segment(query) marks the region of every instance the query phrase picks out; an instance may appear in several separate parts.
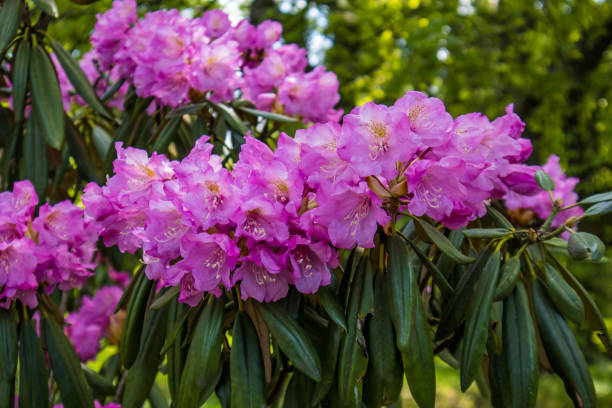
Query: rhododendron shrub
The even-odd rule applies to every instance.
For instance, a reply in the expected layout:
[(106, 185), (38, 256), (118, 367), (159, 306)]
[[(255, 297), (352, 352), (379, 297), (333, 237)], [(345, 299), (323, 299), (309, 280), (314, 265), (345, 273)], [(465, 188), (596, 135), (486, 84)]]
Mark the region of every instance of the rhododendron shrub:
[(11, 88), (1, 110), (11, 117), (0, 155), (0, 316), (0, 406), (109, 407), (171, 406), (196, 408), (215, 395), (222, 406), (386, 406), (398, 400), (405, 378), (414, 401), (423, 408), (435, 405), (435, 355), (459, 371), (462, 392), (476, 380), (495, 407), (535, 407), (540, 369), (558, 373), (576, 407), (595, 407), (595, 393), (589, 371), (570, 327), (589, 327), (612, 356), (612, 343), (603, 318), (587, 291), (567, 267), (568, 261), (605, 262), (603, 242), (579, 227), (582, 219), (612, 211), (611, 192), (580, 199), (574, 191), (578, 179), (566, 176), (555, 154), (542, 166), (526, 164), (532, 150), (527, 127), (510, 105), (494, 119), (475, 112), (453, 117), (440, 99), (412, 90), (389, 106), (368, 102), (340, 116), (337, 78), (322, 66), (308, 67), (305, 50), (282, 41), (282, 26), (275, 21), (233, 23), (222, 10), (209, 10), (193, 18), (177, 10), (156, 10), (138, 17), (136, 1), (115, 0), (111, 9), (98, 15), (90, 51), (77, 60), (43, 31), (55, 11), (53, 0), (33, 8), (20, 0), (7, 0), (0, 10), (1, 84)]

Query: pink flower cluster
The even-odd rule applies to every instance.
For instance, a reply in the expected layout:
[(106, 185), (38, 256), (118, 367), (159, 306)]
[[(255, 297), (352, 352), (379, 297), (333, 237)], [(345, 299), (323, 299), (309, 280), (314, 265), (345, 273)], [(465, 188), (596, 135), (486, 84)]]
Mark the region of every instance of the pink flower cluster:
[(330, 284), (329, 267), (337, 266), (337, 254), (323, 234), (318, 234), (309, 216), (304, 214), (309, 204), (309, 194), (299, 168), (297, 143), (283, 134), (274, 153), (263, 143), (249, 136), (240, 154), (240, 159), (231, 172), (223, 167), (221, 158), (211, 153), (213, 147), (203, 136), (189, 155), (180, 162), (170, 161), (162, 155), (147, 156), (146, 151), (130, 148), (124, 149), (117, 143), (118, 158), (114, 162), (114, 174), (103, 188), (90, 182), (83, 196), (87, 216), (102, 226), (101, 235), (106, 245), (118, 245), (119, 250), (133, 252), (141, 248), (149, 279), (159, 279), (163, 286), (181, 286), (180, 301), (196, 305), (206, 291), (220, 296), (222, 287), (229, 289), (240, 281), (243, 300), (250, 297), (262, 301), (274, 301), (286, 296), (290, 283), (303, 293), (314, 293), (320, 286)]
[[(542, 166), (529, 166), (529, 172), (533, 174), (538, 170), (542, 170), (548, 174), (553, 180), (555, 184), (555, 188), (552, 193), (553, 199), (559, 202), (561, 207), (568, 206), (577, 202), (579, 196), (573, 191), (579, 180), (580, 179), (573, 177), (567, 178), (559, 162), (559, 157), (553, 154), (548, 159), (546, 163)], [(522, 195), (512, 191), (505, 196), (505, 204), (508, 209), (518, 209), (520, 208), (533, 210), (538, 217), (542, 220), (546, 219), (551, 214), (553, 207), (553, 203), (548, 192), (538, 188), (532, 195)], [(555, 228), (561, 226), (571, 217), (579, 217), (584, 211), (579, 207), (574, 207), (558, 213), (553, 220), (552, 227)]]
[(39, 200), (30, 181), (15, 182), (13, 192), (0, 192), (0, 307), (7, 308), (13, 300), (18, 299), (30, 307), (35, 307), (37, 303), (36, 290), (42, 286), (49, 293), (57, 287), (64, 290), (80, 287), (87, 277), (91, 276), (92, 263), (97, 239), (97, 228), (94, 224), (84, 219), (82, 209), (67, 200), (54, 205), (45, 204), (39, 208), (38, 216), (34, 218), (34, 210)]
[[(366, 103), (345, 116), (342, 123), (328, 122), (297, 131), (294, 139), (281, 132), (275, 151), (249, 135), (231, 172), (223, 167), (221, 157), (211, 154), (212, 146), (204, 135), (183, 161), (170, 161), (164, 156), (117, 145), (118, 157), (114, 164), (115, 173), (104, 186), (88, 184), (83, 197), (87, 216), (102, 226), (102, 236), (106, 245), (118, 245), (120, 250), (133, 252), (141, 248), (148, 278), (159, 280), (165, 286), (181, 286), (180, 301), (196, 305), (206, 291), (217, 295), (239, 282), (243, 299), (251, 297), (261, 301), (273, 301), (285, 296), (291, 284), (303, 293), (313, 293), (331, 280), (328, 268), (337, 265), (336, 248), (373, 247), (376, 231), (391, 221), (391, 216), (407, 212), (416, 216), (426, 215), (452, 229), (462, 227), (485, 214), (489, 198), (530, 201), (542, 191), (533, 177), (538, 168), (522, 164), (532, 151), (530, 140), (520, 137), (525, 126), (509, 104), (504, 115), (492, 121), (478, 112), (452, 118), (440, 100), (417, 92), (409, 92), (392, 106)], [(554, 172), (556, 168), (548, 164), (544, 167), (556, 179), (566, 182), (558, 193), (568, 197), (575, 183)]]
[[(187, 18), (176, 9), (151, 12), (138, 21), (135, 0), (114, 0), (112, 9), (99, 16), (91, 38), (93, 49), (87, 56), (88, 62), (82, 65), (90, 79), (99, 77), (97, 70), (90, 61), (95, 61), (101, 70), (110, 72), (111, 79), (124, 78), (135, 87), (136, 93), (143, 98), (153, 97), (160, 104), (174, 107), (189, 102), (192, 95), (204, 95), (214, 101), (228, 101), (241, 97), (254, 103), (257, 108), (275, 111), (303, 117), (307, 121), (337, 120), (342, 112), (333, 109), (339, 100), (337, 77), (320, 66), (309, 72), (304, 72), (307, 65), (306, 51), (294, 44), (281, 44), (282, 27), (279, 22), (265, 21), (256, 27), (244, 20), (233, 27), (227, 15), (220, 10), (209, 10), (200, 18)], [(64, 95), (68, 96), (70, 85), (64, 80)]]
[(119, 286), (105, 286), (97, 291), (93, 298), (87, 296), (83, 297), (81, 308), (77, 311), (69, 314), (66, 320), (69, 325), (66, 329), (66, 333), (74, 347), (77, 354), (82, 361), (90, 360), (96, 356), (100, 348), (100, 340), (105, 337), (110, 323), (110, 319), (123, 293), (123, 289)]

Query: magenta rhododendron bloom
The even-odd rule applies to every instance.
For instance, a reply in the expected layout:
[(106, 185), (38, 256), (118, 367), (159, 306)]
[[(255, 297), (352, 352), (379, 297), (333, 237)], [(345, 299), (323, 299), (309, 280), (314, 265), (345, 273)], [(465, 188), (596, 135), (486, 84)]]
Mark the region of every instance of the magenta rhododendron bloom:
[(83, 362), (94, 358), (100, 349), (100, 341), (106, 336), (108, 327), (110, 323), (110, 316), (112, 315), (123, 292), (122, 287), (112, 286), (107, 286), (98, 290), (93, 298), (88, 296), (83, 297), (81, 308), (77, 311), (70, 314), (66, 319), (68, 324), (66, 331), (68, 337), (74, 346), (78, 356)]
[(396, 162), (409, 160), (418, 149), (411, 139), (410, 135), (408, 118), (398, 110), (369, 102), (344, 117), (338, 151), (340, 157), (350, 163), (352, 168), (361, 176), (378, 175), (391, 179), (397, 176)]
[(13, 192), (0, 192), (0, 306), (7, 308), (13, 300), (18, 299), (33, 309), (37, 304), (36, 291), (42, 284), (49, 293), (56, 287), (66, 290), (81, 286), (92, 273), (98, 227), (97, 223), (84, 217), (84, 210), (68, 201), (64, 201), (54, 205), (44, 204), (39, 210), (38, 217), (33, 217), (34, 209), (39, 200), (30, 181), (15, 182)]
[(384, 225), (391, 219), (381, 207), (382, 200), (371, 192), (366, 183), (362, 182), (358, 186), (345, 188), (330, 195), (322, 194), (316, 198), (319, 205), (314, 211), (316, 221), (327, 226), (330, 240), (335, 246), (342, 248), (351, 248), (357, 245), (364, 247), (374, 247), (373, 239), (378, 225)]
[(193, 285), (196, 290), (210, 292), (218, 296), (221, 294), (220, 283), (225, 287), (232, 287), (230, 274), (237, 263), (240, 253), (240, 251), (234, 241), (225, 234), (213, 234), (201, 233), (196, 235), (192, 234), (185, 236), (182, 241), (181, 250), (182, 260), (176, 264), (176, 267), (184, 270), (190, 273), (193, 278)]
[[(133, 85), (137, 95), (143, 98), (153, 97), (156, 105), (176, 107), (203, 97), (219, 102), (230, 101), (240, 94), (258, 108), (297, 116), (307, 121), (338, 120), (341, 112), (333, 108), (339, 102), (338, 81), (335, 74), (318, 67), (307, 73), (306, 50), (294, 44), (281, 44), (282, 25), (269, 19), (254, 27), (245, 19), (233, 27), (227, 14), (218, 9), (206, 11), (201, 18), (189, 18), (174, 9), (149, 12), (139, 20), (136, 11), (136, 2), (132, 0), (115, 0), (111, 9), (97, 16), (97, 22), (91, 39), (93, 48), (81, 61), (82, 68), (101, 97), (113, 82), (126, 81), (108, 104), (121, 109), (129, 85)], [(69, 109), (72, 101), (84, 106), (84, 101), (74, 94), (74, 89), (57, 63), (65, 110)]]
[(431, 147), (435, 147), (440, 146), (447, 142), (450, 136), (449, 132), (452, 126), (453, 121), (451, 116), (447, 111), (442, 101), (436, 98), (428, 98), (425, 94), (414, 91), (408, 91), (406, 95), (396, 101), (394, 106), (406, 115), (409, 120), (410, 128), (416, 135), (418, 139), (424, 146)]

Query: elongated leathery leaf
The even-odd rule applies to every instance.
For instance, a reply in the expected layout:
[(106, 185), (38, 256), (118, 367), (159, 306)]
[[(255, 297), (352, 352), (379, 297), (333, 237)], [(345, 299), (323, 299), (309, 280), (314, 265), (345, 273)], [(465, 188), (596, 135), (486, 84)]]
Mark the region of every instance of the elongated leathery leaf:
[(475, 288), (475, 284), (480, 278), (489, 252), (486, 248), (481, 251), (476, 260), (462, 276), (456, 287), (454, 295), (450, 299), (445, 306), (435, 337), (436, 340), (440, 340), (449, 336), (453, 331), (459, 327), (465, 318), (469, 304), (471, 298)]
[(48, 178), (46, 144), (43, 135), (40, 130), (41, 128), (38, 122), (35, 118), (36, 115), (30, 115), (27, 120), (27, 125), (25, 139), (23, 146), (24, 151), (23, 164), (23, 174), (24, 178), (29, 179), (35, 187), (38, 197), (45, 197), (46, 193)]
[(397, 346), (401, 350), (407, 350), (409, 343), (409, 338), (412, 328), (413, 319), (411, 306), (413, 297), (416, 296), (412, 282), (416, 280), (414, 268), (410, 261), (410, 257), (407, 245), (400, 236), (394, 235), (387, 240), (388, 256), (388, 269), (385, 274), (386, 288), (389, 305), (389, 313), (395, 329)]
[(152, 386), (159, 369), (160, 359), (160, 352), (164, 343), (167, 323), (168, 307), (147, 311), (144, 320), (142, 335), (137, 357), (132, 366), (130, 367), (126, 381), (122, 404), (122, 408), (140, 408), (149, 395)]
[(448, 295), (452, 295), (454, 291), (451, 285), (449, 284), (444, 275), (438, 268), (429, 258), (426, 254), (421, 251), (412, 241), (408, 240), (408, 242), (414, 251), (432, 275), (434, 280), (438, 286), (444, 293)]
[(412, 280), (414, 297), (411, 305), (413, 321), (408, 350), (402, 351), (402, 358), (405, 374), (412, 396), (421, 408), (433, 407), (435, 402), (436, 386), (434, 359), (432, 341), (426, 315), (418, 288), (416, 280)]
[(120, 348), (120, 352), (121, 358), (125, 367), (129, 368), (137, 358), (143, 326), (147, 300), (151, 291), (153, 281), (149, 280), (142, 270), (139, 275), (135, 277), (136, 281), (128, 303), (126, 317), (121, 335)]
[(67, 408), (93, 408), (94, 404), (91, 391), (80, 365), (80, 361), (73, 348), (60, 326), (54, 321), (48, 318), (43, 318), (43, 327), (52, 368), (55, 380), (58, 384), (63, 405)]
[(499, 275), (501, 255), (499, 251), (495, 251), (489, 258), (477, 283), (468, 315), (466, 323), (465, 334), (461, 351), (460, 367), (461, 387), (462, 391), (466, 390), (475, 378), (479, 369), (484, 355), (489, 328), (489, 321), (490, 311), (498, 275)]
[(332, 322), (329, 323), (327, 330), (325, 346), (321, 351), (322, 372), (321, 381), (316, 384), (313, 394), (312, 402), (312, 406), (316, 406), (326, 395), (330, 390), (336, 377), (336, 368), (338, 361), (338, 355), (340, 344), (344, 330)]
[(369, 364), (366, 376), (364, 380), (364, 399), (368, 407), (376, 407), (396, 401), (399, 396), (403, 382), (403, 368), (401, 364), (401, 356), (396, 346), (393, 325), (388, 312), (388, 304), (385, 294), (383, 273), (376, 273), (374, 295), (374, 313), (368, 322), (366, 330), (366, 342), (368, 350)]
[(3, 4), (0, 10), (0, 54), (4, 49), (10, 43), (14, 36), (19, 25), (23, 2), (20, 0), (6, 0)]
[(557, 268), (571, 287), (576, 291), (582, 300), (585, 310), (586, 320), (592, 330), (594, 330), (605, 348), (607, 352), (608, 356), (612, 357), (612, 338), (610, 335), (603, 317), (598, 307), (593, 299), (582, 285), (567, 268), (566, 268), (552, 256), (549, 256), (549, 258)]
[(347, 329), (344, 317), (344, 311), (340, 303), (335, 296), (332, 290), (328, 287), (321, 287), (318, 292), (321, 304), (329, 316), (335, 323), (341, 327), (346, 331)]
[(15, 65), (14, 69), (12, 94), (13, 98), (13, 106), (16, 124), (20, 124), (24, 116), (24, 112), (27, 90), (27, 85), (29, 77), (31, 54), (32, 47), (30, 42), (24, 40), (19, 43), (15, 59)]
[(535, 406), (538, 387), (539, 372), (538, 349), (535, 331), (530, 309), (528, 296), (523, 284), (519, 282), (516, 286), (513, 293), (504, 301), (504, 305), (502, 325), (502, 353), (491, 356), (489, 368), (489, 378), (491, 386), (493, 406), (501, 408), (529, 408)]
[(298, 324), (279, 304), (270, 303), (268, 304), (256, 304), (257, 309), (261, 315), (271, 332), (273, 337), (278, 343), (281, 349), (292, 361), (297, 368), (316, 381), (319, 381), (321, 377), (321, 363), (317, 353), (312, 343), (304, 331)]
[(553, 266), (547, 263), (544, 268), (544, 273), (546, 280), (546, 289), (550, 297), (557, 308), (564, 316), (578, 324), (582, 322), (585, 318), (585, 313), (582, 301), (576, 292), (574, 291)]
[(48, 374), (45, 359), (39, 339), (36, 333), (35, 322), (27, 318), (21, 322), (19, 341), (20, 343), (19, 356), (19, 364), (20, 368), (19, 383), (19, 408), (36, 408), (48, 406)]
[(448, 238), (433, 226), (426, 222), (421, 220), (417, 220), (417, 222), (423, 229), (427, 235), (438, 248), (453, 260), (457, 263), (469, 263), (474, 261), (475, 259), (471, 257), (465, 255), (460, 252), (448, 239)]
[(64, 139), (64, 115), (62, 99), (58, 79), (54, 67), (48, 55), (40, 44), (32, 48), (30, 68), (30, 80), (32, 101), (32, 105), (34, 112), (37, 116), (42, 131), (49, 145), (56, 149), (60, 148)]
[(186, 408), (198, 408), (200, 399), (207, 399), (214, 390), (221, 374), (221, 356), (223, 305), (222, 300), (213, 297), (203, 310), (199, 317), (194, 336), (191, 343), (181, 378), (178, 399), (178, 406)]
[(0, 307), (0, 406), (5, 406), (12, 407), (14, 396), (14, 384), (17, 365), (18, 353), (18, 342), (17, 323), (13, 308), (6, 310)]
[(263, 363), (259, 346), (259, 342), (256, 331), (247, 315), (241, 311), (235, 318), (232, 334), (232, 345), (230, 357), (231, 401), (231, 407), (242, 408), (258, 408), (265, 405), (265, 384)]
[(564, 319), (555, 309), (547, 294), (542, 289), (536, 279), (533, 283), (533, 300), (539, 332), (547, 355), (552, 367), (564, 382), (567, 393), (574, 402), (575, 406), (588, 408), (596, 406), (596, 399), (594, 387), (586, 362), (573, 334)]
[(512, 293), (513, 290), (520, 275), (520, 271), (521, 265), (520, 257), (515, 256), (508, 259), (504, 264), (502, 268), (501, 276), (497, 285), (494, 296), (494, 300), (499, 300), (503, 299)]
[(350, 286), (347, 307), (347, 322), (348, 330), (341, 342), (338, 365), (337, 382), (337, 390), (341, 406), (356, 406), (361, 399), (363, 384), (362, 378), (366, 373), (368, 361), (365, 339), (361, 329), (364, 320), (369, 312), (373, 310), (374, 304), (372, 281), (371, 263), (368, 256), (362, 256)]
[(73, 86), (76, 91), (85, 101), (90, 106), (98, 113), (106, 117), (112, 117), (108, 110), (100, 100), (85, 74), (77, 62), (65, 49), (62, 44), (52, 39), (51, 46), (56, 57)]

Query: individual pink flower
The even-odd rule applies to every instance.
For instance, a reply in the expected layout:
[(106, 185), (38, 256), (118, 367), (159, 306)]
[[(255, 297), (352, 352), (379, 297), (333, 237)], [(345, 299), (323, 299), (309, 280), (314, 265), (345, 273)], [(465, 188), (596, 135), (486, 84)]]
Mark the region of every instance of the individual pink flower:
[(242, 259), (242, 264), (235, 272), (233, 280), (241, 282), (240, 287), (242, 299), (253, 298), (260, 302), (273, 302), (286, 296), (289, 288), (289, 277), (282, 270), (282, 262), (279, 256), (273, 253), (264, 247), (260, 246), (250, 248), (249, 256)]
[(352, 248), (357, 245), (367, 248), (374, 247), (374, 237), (378, 225), (384, 226), (389, 222), (390, 218), (381, 207), (383, 201), (372, 193), (365, 182), (361, 182), (358, 187), (347, 187), (342, 190), (329, 194), (317, 194), (317, 202), (319, 206), (312, 211), (317, 222), (327, 226), (330, 241), (338, 248)]
[(221, 296), (221, 290), (219, 286), (221, 284), (226, 288), (231, 288), (232, 284), (230, 274), (237, 263), (240, 251), (234, 241), (224, 234), (212, 234), (202, 233), (198, 234), (189, 234), (184, 237), (181, 244), (181, 254), (183, 259), (175, 266), (190, 273), (193, 278), (193, 286), (196, 290), (213, 293), (217, 296)]
[(91, 42), (98, 56), (102, 69), (106, 70), (113, 64), (115, 55), (124, 45), (126, 35), (131, 25), (137, 21), (137, 4), (135, 0), (114, 0), (111, 8), (106, 13), (96, 15), (97, 21), (93, 32), (91, 36)]
[(301, 293), (315, 293), (320, 286), (325, 286), (330, 284), (331, 275), (328, 267), (337, 267), (337, 254), (326, 242), (312, 242), (309, 240), (294, 235), (288, 244), (288, 249), (284, 256), (286, 262), (291, 269), (292, 282)]
[(451, 116), (447, 111), (442, 101), (436, 98), (431, 98), (420, 92), (412, 91), (408, 91), (404, 96), (396, 101), (394, 106), (406, 115), (409, 119), (410, 127), (416, 136), (418, 141), (424, 146), (429, 147), (435, 147), (440, 146), (447, 142), (450, 136), (449, 132), (452, 126), (453, 121)]
[(219, 37), (229, 30), (231, 24), (229, 18), (222, 10), (216, 9), (205, 11), (202, 17), (202, 22), (206, 29), (206, 34), (210, 37)]
[(410, 139), (409, 124), (405, 116), (400, 111), (370, 102), (360, 107), (344, 117), (338, 148), (338, 156), (350, 163), (351, 167), (363, 178), (371, 175), (380, 176), (390, 179), (397, 177), (397, 162), (409, 160), (416, 151), (417, 147)]

